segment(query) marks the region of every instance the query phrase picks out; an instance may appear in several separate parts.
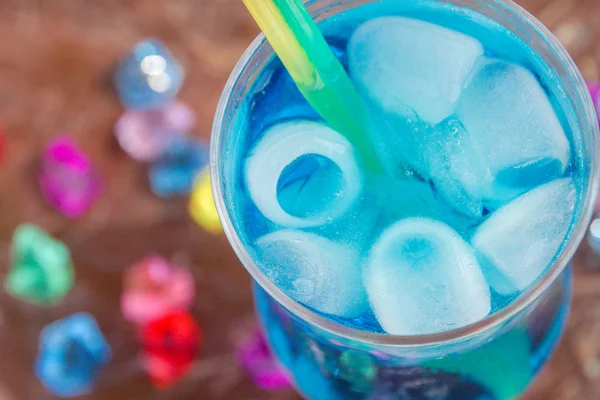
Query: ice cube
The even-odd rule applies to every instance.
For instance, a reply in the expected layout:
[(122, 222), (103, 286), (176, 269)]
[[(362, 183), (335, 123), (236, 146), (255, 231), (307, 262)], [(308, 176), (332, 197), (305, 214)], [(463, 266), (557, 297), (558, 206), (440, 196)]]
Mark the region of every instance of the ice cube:
[(433, 127), (414, 119), (407, 119), (389, 114), (372, 114), (370, 127), (377, 143), (381, 143), (378, 150), (384, 166), (391, 176), (403, 179), (408, 171), (414, 170), (424, 179), (433, 183), (437, 192), (454, 210), (468, 217), (479, 219), (483, 212), (483, 198), (491, 183), (491, 174), (481, 155), (474, 146), (469, 134), (459, 120), (452, 117)]
[(367, 117), (367, 129), (383, 167), (390, 176), (396, 178), (404, 178), (411, 170), (427, 171), (426, 158), (426, 142), (424, 138), (431, 134), (431, 126), (419, 119), (415, 112), (411, 111), (406, 115), (399, 115), (386, 111), (373, 101), (366, 101)]
[(290, 297), (321, 312), (347, 318), (357, 317), (368, 310), (368, 304), (362, 281), (358, 250), (349, 245), (336, 243), (316, 234), (295, 230), (283, 229), (269, 234), (258, 239), (256, 243), (257, 259), (261, 259), (261, 268), (267, 277), (280, 289)]
[[(490, 172), (471, 142), (468, 134), (458, 119), (452, 117), (435, 126), (431, 126), (418, 119), (415, 114), (412, 119), (387, 113), (370, 103), (369, 112), (369, 128), (379, 156), (386, 171), (393, 181), (389, 183), (387, 191), (396, 191), (395, 199), (406, 198), (408, 208), (415, 209), (414, 205), (420, 207), (425, 204), (431, 204), (436, 211), (432, 214), (407, 214), (411, 216), (422, 216), (431, 217), (451, 224), (453, 228), (462, 232), (464, 227), (475, 224), (483, 215), (483, 197), (491, 179)], [(416, 189), (423, 200), (413, 201), (411, 192)], [(429, 188), (423, 182), (432, 182), (436, 191)], [(403, 187), (407, 185), (420, 187), (414, 189)], [(459, 222), (461, 227), (456, 226), (454, 222)], [(447, 217), (452, 216), (452, 223)]]
[(356, 162), (352, 146), (342, 135), (323, 124), (304, 120), (296, 120), (276, 125), (267, 130), (256, 146), (249, 153), (245, 166), (245, 177), (247, 189), (256, 206), (267, 219), (286, 227), (304, 227), (315, 226), (330, 222), (348, 210), (360, 193), (362, 186), (362, 177)]
[(365, 268), (364, 280), (370, 303), (377, 318), (384, 330), (391, 334), (404, 335), (428, 334), (458, 328), (475, 322), (485, 317), (491, 310), (490, 290), (471, 247), (462, 239), (458, 233), (443, 223), (428, 218), (407, 218), (396, 223), (385, 231), (374, 245)]
[(569, 162), (569, 144), (562, 127), (544, 90), (536, 78), (529, 70), (517, 65), (500, 62), (490, 62), (480, 70), (463, 92), (457, 108), (457, 114), (472, 139), (474, 147), (481, 155), (492, 175), (493, 182), (489, 189), (488, 200), (491, 206), (495, 207), (509, 201), (537, 185), (548, 182), (561, 176)]
[(577, 194), (574, 182), (571, 178), (562, 178), (543, 185), (524, 194), (496, 211), (485, 220), (477, 230), (472, 239), (472, 244), (476, 251), (477, 256), (492, 287), (501, 294), (508, 295), (524, 290), (540, 276), (550, 264), (561, 247), (573, 219)]
[(373, 19), (363, 24), (355, 31), (348, 44), (348, 58), (350, 72), (361, 92), (380, 104), (386, 111), (404, 115), (412, 109), (425, 121), (430, 124), (436, 124), (453, 114), (458, 99), (483, 51), (481, 43), (475, 39), (455, 31), (423, 21), (402, 17), (383, 17)]
[(482, 198), (491, 180), (491, 174), (489, 169), (485, 164), (480, 154), (474, 147), (471, 139), (461, 122), (453, 117), (434, 127), (432, 134), (427, 137), (427, 146), (425, 150), (426, 165), (428, 169), (426, 174), (433, 182), (438, 192), (455, 210), (469, 217), (480, 218), (483, 212), (483, 203)]
[(396, 179), (388, 181), (388, 187), (381, 189), (382, 200), (379, 209), (382, 221), (396, 221), (410, 217), (420, 217), (436, 219), (449, 225), (454, 229), (462, 233), (470, 226), (474, 224), (473, 219), (455, 211), (446, 200), (442, 199), (434, 190), (430, 183), (420, 180), (413, 176), (406, 176), (401, 179)]

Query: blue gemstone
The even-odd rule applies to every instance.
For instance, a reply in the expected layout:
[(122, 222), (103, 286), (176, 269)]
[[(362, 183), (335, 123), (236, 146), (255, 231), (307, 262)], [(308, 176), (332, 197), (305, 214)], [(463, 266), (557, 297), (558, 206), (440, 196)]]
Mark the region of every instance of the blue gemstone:
[(73, 397), (88, 394), (93, 390), (100, 369), (112, 359), (112, 351), (101, 332), (94, 318), (86, 313), (77, 313), (47, 325), (40, 334), (39, 343), (39, 352), (34, 367), (35, 374), (42, 383), (54, 396), (63, 397)]
[(184, 72), (181, 66), (161, 42), (153, 39), (140, 41), (121, 61), (115, 73), (115, 86), (121, 102), (125, 108), (140, 110), (159, 108), (165, 105), (176, 96), (180, 89), (184, 78)]
[(184, 195), (188, 194), (192, 191), (196, 177), (202, 169), (206, 167), (208, 160), (208, 147), (205, 142), (185, 135), (175, 135), (170, 138), (165, 151), (161, 157), (152, 165), (149, 171), (149, 178), (151, 189), (155, 195), (165, 198), (180, 195)]

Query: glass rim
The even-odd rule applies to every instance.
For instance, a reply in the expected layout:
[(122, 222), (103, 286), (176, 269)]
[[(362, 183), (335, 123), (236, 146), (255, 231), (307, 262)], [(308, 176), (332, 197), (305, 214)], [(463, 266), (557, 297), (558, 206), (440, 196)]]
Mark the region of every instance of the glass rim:
[[(391, 346), (425, 346), (462, 341), (499, 326), (508, 321), (540, 297), (561, 274), (571, 259), (585, 235), (588, 223), (591, 219), (597, 194), (596, 188), (600, 181), (600, 162), (598, 157), (591, 156), (590, 174), (586, 183), (588, 190), (580, 200), (582, 205), (578, 220), (571, 232), (571, 237), (553, 264), (538, 281), (523, 292), (507, 306), (472, 324), (444, 332), (420, 335), (396, 335), (364, 331), (336, 322), (309, 309), (287, 295), (268, 279), (251, 257), (236, 232), (225, 204), (218, 164), (224, 118), (229, 100), (243, 71), (247, 68), (254, 54), (263, 46), (267, 44), (264, 34), (260, 33), (245, 51), (231, 73), (219, 100), (212, 127), (210, 146), (210, 173), (216, 208), (226, 236), (238, 258), (254, 280), (275, 300), (294, 315), (324, 331), (342, 338), (376, 345)], [(591, 143), (585, 143), (586, 148), (590, 147), (594, 155), (600, 151), (598, 137), (600, 133), (593, 104), (584, 80), (574, 62), (566, 50), (554, 35), (539, 21), (527, 11), (511, 0), (484, 0), (485, 3), (494, 2), (523, 18), (523, 23), (531, 26), (544, 39), (562, 62), (579, 90), (585, 89), (583, 100), (587, 121), (582, 121), (581, 125), (593, 129)]]

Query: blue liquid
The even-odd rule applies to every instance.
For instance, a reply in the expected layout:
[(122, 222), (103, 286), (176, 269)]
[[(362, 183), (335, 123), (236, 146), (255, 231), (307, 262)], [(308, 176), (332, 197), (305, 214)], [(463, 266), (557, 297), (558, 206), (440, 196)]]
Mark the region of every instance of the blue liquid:
[[(354, 343), (340, 345), (335, 338), (313, 328), (290, 314), (258, 287), (255, 292), (258, 313), (272, 348), (280, 361), (291, 373), (300, 392), (310, 399), (378, 399), (503, 400), (513, 398), (523, 390), (546, 360), (563, 330), (570, 300), (570, 272), (566, 274), (532, 309), (532, 314), (517, 321), (512, 329), (500, 330), (491, 341), (465, 352), (419, 362), (402, 357), (379, 357), (375, 349), (352, 350)], [(543, 60), (527, 45), (510, 32), (481, 16), (462, 13), (448, 7), (437, 7), (434, 2), (411, 7), (388, 1), (383, 4), (365, 6), (336, 16), (322, 23), (321, 27), (333, 51), (347, 70), (346, 45), (354, 30), (364, 21), (383, 15), (401, 15), (434, 23), (475, 37), (483, 44), (486, 56), (521, 65), (534, 73), (549, 98), (571, 144), (571, 161), (563, 175), (573, 177), (580, 193), (584, 175), (573, 135), (565, 121), (570, 110), (565, 106), (557, 80)], [(260, 74), (241, 108), (247, 115), (236, 149), (236, 191), (231, 196), (235, 203), (233, 222), (240, 237), (260, 267), (260, 258), (252, 248), (258, 238), (282, 228), (263, 216), (250, 197), (244, 178), (243, 161), (269, 128), (281, 123), (300, 119), (323, 122), (304, 99), (279, 61), (275, 58)], [(298, 218), (314, 215), (344, 189), (339, 183), (339, 170), (319, 156), (297, 160), (284, 170), (277, 186), (278, 201), (286, 212)], [(308, 232), (316, 233), (333, 240), (359, 243), (363, 257), (367, 255), (375, 237), (407, 211), (386, 207), (391, 199), (373, 190), (362, 197), (362, 208), (347, 211), (367, 220), (357, 222), (356, 218), (348, 218), (323, 226), (303, 228)], [(408, 168), (406, 172), (419, 185), (432, 188), (436, 207), (423, 207), (419, 204), (410, 204), (417, 210), (408, 214), (441, 220), (451, 226), (468, 241), (473, 232), (498, 207), (486, 204), (480, 217), (473, 218), (449, 206), (426, 176)], [(530, 177), (535, 174), (553, 176), (558, 166), (543, 158), (534, 163), (508, 169), (497, 176), (500, 181), (512, 186), (531, 187)], [(371, 310), (357, 317), (347, 318), (329, 314), (324, 316), (353, 328), (376, 333), (385, 333)], [(509, 305), (519, 294), (504, 295), (491, 290), (491, 314)], [(382, 209), (371, 218), (365, 209)], [(386, 185), (393, 187), (394, 181), (390, 180)], [(538, 176), (536, 182), (544, 183)]]

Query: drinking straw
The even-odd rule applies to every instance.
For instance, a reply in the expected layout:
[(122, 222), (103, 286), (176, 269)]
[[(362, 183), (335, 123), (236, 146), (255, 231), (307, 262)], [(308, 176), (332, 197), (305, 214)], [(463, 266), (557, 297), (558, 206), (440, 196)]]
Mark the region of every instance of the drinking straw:
[(340, 62), (335, 56), (313, 20), (300, 0), (242, 0), (248, 9), (303, 95), (309, 103), (330, 126), (346, 137), (363, 160), (365, 169), (378, 173), (382, 171), (381, 165), (374, 151), (366, 130), (364, 107), (362, 100)]

